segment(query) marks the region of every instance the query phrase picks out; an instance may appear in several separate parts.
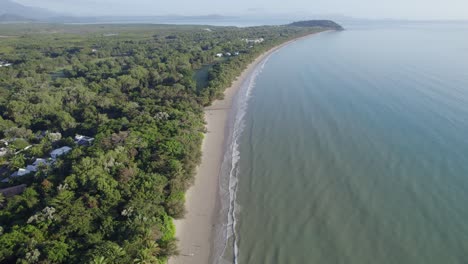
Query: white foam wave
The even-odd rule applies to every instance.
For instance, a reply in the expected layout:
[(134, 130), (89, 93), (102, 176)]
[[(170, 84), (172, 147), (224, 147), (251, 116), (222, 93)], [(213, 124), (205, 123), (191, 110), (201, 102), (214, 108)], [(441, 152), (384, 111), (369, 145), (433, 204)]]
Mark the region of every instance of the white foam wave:
[(251, 96), (255, 83), (257, 77), (262, 71), (271, 54), (259, 64), (241, 86), (233, 104), (233, 110), (231, 114), (228, 130), (226, 149), (225, 155), (223, 160), (222, 171), (220, 179), (221, 213), (224, 223), (217, 232), (215, 242), (214, 254), (214, 263), (216, 264), (232, 262), (224, 259), (226, 252), (232, 253), (233, 264), (238, 264), (239, 249), (238, 244), (238, 234), (236, 230), (237, 224), (237, 216), (240, 212), (240, 208), (236, 201), (237, 199), (238, 178), (239, 168), (238, 163), (240, 159), (239, 140), (245, 128), (245, 117), (247, 112), (249, 100)]

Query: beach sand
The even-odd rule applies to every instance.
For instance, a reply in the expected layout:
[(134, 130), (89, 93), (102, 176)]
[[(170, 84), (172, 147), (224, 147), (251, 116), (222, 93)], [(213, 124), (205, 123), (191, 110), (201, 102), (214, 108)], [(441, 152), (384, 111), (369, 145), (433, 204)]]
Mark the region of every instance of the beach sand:
[(211, 258), (214, 236), (215, 226), (219, 218), (217, 214), (220, 203), (219, 198), (219, 179), (225, 148), (225, 137), (227, 133), (228, 123), (228, 118), (230, 114), (235, 96), (244, 82), (261, 62), (275, 51), (299, 39), (310, 36), (310, 35), (292, 40), (275, 47), (260, 56), (244, 70), (242, 74), (234, 81), (230, 88), (226, 89), (224, 99), (215, 101), (210, 107), (205, 108), (205, 116), (207, 132), (203, 141), (202, 150), (203, 154), (201, 164), (198, 168), (194, 185), (186, 192), (186, 208), (187, 212), (184, 219), (174, 221), (176, 228), (176, 236), (179, 240), (178, 245), (180, 255), (170, 259), (168, 264), (208, 264), (213, 262)]

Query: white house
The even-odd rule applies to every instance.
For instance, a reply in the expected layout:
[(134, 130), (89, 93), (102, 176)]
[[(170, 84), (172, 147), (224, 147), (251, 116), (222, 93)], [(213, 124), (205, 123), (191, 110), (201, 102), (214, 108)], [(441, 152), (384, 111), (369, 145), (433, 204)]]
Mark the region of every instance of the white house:
[(73, 149), (67, 146), (64, 146), (64, 147), (57, 149), (53, 150), (50, 154), (53, 159), (57, 159), (59, 157), (68, 153)]
[(258, 44), (264, 42), (264, 38), (258, 38), (256, 39), (242, 39), (247, 43), (253, 43)]
[(223, 57), (223, 54), (222, 53), (218, 53), (217, 52), (216, 57), (220, 57), (218, 58)]
[(5, 61), (0, 61), (0, 67), (7, 67), (12, 65), (12, 64)]
[(225, 55), (229, 57), (229, 56), (233, 55), (231, 53), (227, 52)]
[(75, 138), (75, 143), (81, 146), (91, 146), (94, 140), (95, 139), (87, 136), (80, 135), (76, 135)]

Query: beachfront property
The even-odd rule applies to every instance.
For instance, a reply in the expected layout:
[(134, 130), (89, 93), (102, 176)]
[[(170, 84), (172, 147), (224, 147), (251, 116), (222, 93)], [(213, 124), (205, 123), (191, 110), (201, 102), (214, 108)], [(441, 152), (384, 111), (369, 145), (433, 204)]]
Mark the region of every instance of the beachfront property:
[(241, 39), (247, 43), (259, 44), (265, 41), (264, 38), (259, 38), (255, 39)]
[(219, 58), (226, 56), (225, 57), (237, 56), (241, 53), (237, 51), (238, 52), (227, 52), (223, 54), (224, 53), (217, 53), (215, 56)]
[(76, 135), (75, 138), (75, 143), (79, 145), (80, 146), (91, 146), (94, 140), (94, 138), (86, 136), (80, 135)]
[(56, 159), (59, 157), (64, 155), (68, 153), (72, 150), (72, 148), (67, 146), (66, 146), (53, 150), (50, 154), (51, 158), (55, 160)]
[(7, 67), (12, 65), (13, 64), (6, 61), (0, 61), (0, 67)]

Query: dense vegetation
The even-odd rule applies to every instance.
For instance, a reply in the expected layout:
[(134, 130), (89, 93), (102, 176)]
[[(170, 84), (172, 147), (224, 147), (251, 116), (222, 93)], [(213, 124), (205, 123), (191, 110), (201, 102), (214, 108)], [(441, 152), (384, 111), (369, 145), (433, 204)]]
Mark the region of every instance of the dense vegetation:
[[(184, 193), (192, 182), (195, 168), (199, 162), (204, 128), (203, 108), (222, 95), (224, 90), (248, 63), (264, 51), (286, 40), (324, 29), (280, 26), (247, 28), (138, 25), (100, 26), (25, 25), (0, 25), (0, 61), (8, 61), (12, 66), (0, 68), (0, 138), (8, 142), (8, 154), (0, 158), (0, 180), (39, 158), (48, 158), (51, 149), (69, 145), (74, 150), (59, 158), (53, 165), (40, 167), (38, 172), (11, 179), (0, 188), (26, 184), (27, 188), (21, 194), (6, 198), (0, 195), (0, 263), (165, 263), (167, 257), (176, 253), (173, 219), (184, 216)], [(212, 65), (207, 86), (197, 87), (193, 75), (204, 65)], [(96, 138), (91, 146), (79, 146), (72, 141), (76, 133)], [(238, 56), (216, 58), (215, 53), (239, 52)], [(245, 39), (264, 38), (264, 42), (254, 45)]]
[(319, 27), (331, 29), (336, 30), (344, 30), (344, 28), (340, 25), (333, 21), (329, 20), (310, 20), (308, 21), (300, 21), (289, 24), (289, 26), (302, 27)]

